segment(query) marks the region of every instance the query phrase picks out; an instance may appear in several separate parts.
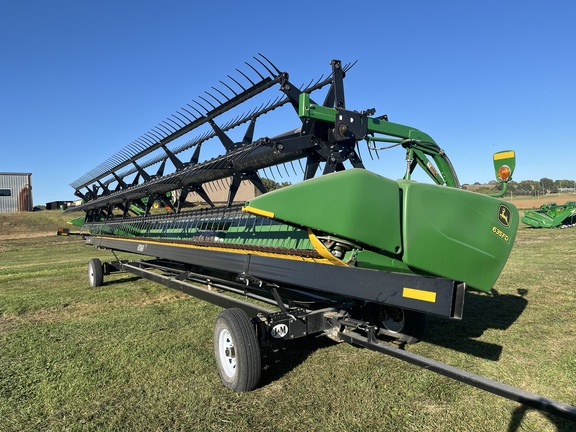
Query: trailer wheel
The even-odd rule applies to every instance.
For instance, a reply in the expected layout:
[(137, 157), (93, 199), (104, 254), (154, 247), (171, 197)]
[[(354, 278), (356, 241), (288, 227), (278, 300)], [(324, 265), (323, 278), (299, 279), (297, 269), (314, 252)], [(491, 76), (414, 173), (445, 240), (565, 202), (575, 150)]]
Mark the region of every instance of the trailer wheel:
[(252, 391), (256, 387), (260, 379), (261, 369), (261, 361), (259, 345), (252, 323), (244, 311), (238, 308), (230, 308), (221, 312), (216, 319), (214, 331), (214, 349), (219, 375), (224, 386), (238, 392)]
[(103, 276), (104, 272), (103, 270), (103, 266), (99, 258), (94, 258), (89, 261), (88, 266), (88, 273), (89, 283), (90, 287), (100, 287), (103, 283)]
[(401, 342), (408, 344), (413, 344), (419, 342), (423, 335), (425, 328), (425, 316), (423, 313), (407, 310), (401, 308), (386, 306), (381, 306), (379, 322), (381, 326), (379, 333), (386, 336), (392, 337)]

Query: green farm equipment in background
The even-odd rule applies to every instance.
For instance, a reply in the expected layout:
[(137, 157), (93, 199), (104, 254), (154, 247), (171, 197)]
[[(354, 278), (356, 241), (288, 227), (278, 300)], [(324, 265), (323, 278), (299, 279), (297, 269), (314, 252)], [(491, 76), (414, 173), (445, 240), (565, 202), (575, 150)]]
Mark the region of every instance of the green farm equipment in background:
[(555, 203), (550, 203), (542, 205), (539, 210), (529, 210), (525, 211), (521, 221), (525, 224), (535, 228), (567, 228), (576, 226), (576, 202), (571, 201), (559, 206)]

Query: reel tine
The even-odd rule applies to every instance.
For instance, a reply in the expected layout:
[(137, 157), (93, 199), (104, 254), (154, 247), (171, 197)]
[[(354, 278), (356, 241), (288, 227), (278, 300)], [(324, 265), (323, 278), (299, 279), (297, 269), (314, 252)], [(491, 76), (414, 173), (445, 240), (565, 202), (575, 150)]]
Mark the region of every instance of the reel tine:
[[(249, 66), (260, 78), (262, 80), (266, 79), (265, 78), (256, 68), (249, 63), (247, 62), (244, 63)], [(263, 64), (257, 58), (253, 57), (256, 60), (260, 63)]]
[(149, 133), (156, 137), (157, 140), (160, 141), (164, 138), (157, 130), (153, 129), (149, 131)]
[[(253, 58), (265, 68), (272, 78), (276, 76), (261, 60), (254, 56)], [(263, 76), (259, 74), (262, 80), (263, 79), (265, 78)], [(280, 72), (277, 73), (280, 74)]]
[(172, 125), (165, 120), (164, 121), (163, 119), (162, 124), (164, 124), (170, 132), (170, 134), (177, 131)]
[(125, 148), (130, 155), (132, 156), (139, 152), (139, 148), (134, 141), (125, 146)]
[(159, 140), (154, 136), (154, 135), (149, 132), (145, 133), (145, 135), (149, 138), (155, 143)]
[(162, 139), (166, 138), (167, 135), (165, 135), (166, 132), (158, 127), (161, 125), (158, 125), (153, 128), (162, 138)]
[(356, 153), (359, 159), (362, 160), (361, 152), (358, 141), (356, 143)]
[[(197, 109), (191, 105), (189, 104), (187, 104), (188, 106), (198, 113), (200, 117), (204, 117), (204, 114), (203, 114)], [(198, 104), (197, 102), (193, 101), (194, 102)], [(203, 106), (202, 108), (204, 108)]]
[(159, 123), (158, 126), (158, 128), (163, 128), (161, 129), (165, 134), (166, 132), (166, 137), (170, 135), (173, 132), (164, 125)]
[(220, 80), (219, 82), (225, 86), (236, 96), (238, 96), (238, 93), (237, 93), (229, 86), (224, 82)]
[(319, 79), (317, 79), (315, 83), (307, 88), (306, 91), (309, 88), (315, 87), (316, 86), (323, 80), (324, 76), (324, 74), (322, 74)]
[[(176, 112), (181, 116), (185, 118), (186, 119), (188, 123), (190, 123), (193, 121), (184, 114), (177, 110)], [(186, 124), (186, 122), (185, 122), (181, 119), (178, 117), (177, 118), (184, 122), (185, 126)], [(172, 116), (176, 117), (175, 115)], [(182, 107), (181, 109), (183, 109)]]
[(142, 143), (143, 140), (143, 145), (145, 149), (148, 145), (154, 144), (154, 141), (149, 138), (151, 137), (149, 137), (144, 134), (136, 140), (134, 141), (137, 143)]
[(238, 119), (240, 117), (236, 117), (236, 118), (230, 120), (226, 123), (221, 126), (222, 131), (225, 131), (229, 129), (230, 125), (234, 124)]
[[(181, 118), (174, 114), (173, 114), (170, 116), (174, 118), (183, 124), (182, 125), (182, 126), (186, 126), (187, 122), (181, 119)], [(181, 116), (182, 114), (177, 111)], [(190, 120), (188, 119), (187, 119), (188, 121)], [(186, 118), (185, 115), (184, 117)]]
[[(209, 110), (201, 104), (195, 100), (191, 101), (194, 103), (195, 103), (205, 110), (207, 114), (209, 111)], [(203, 114), (202, 116), (204, 116)]]
[(373, 159), (374, 161), (374, 159), (371, 148), (370, 147), (367, 142), (367, 147), (369, 155), (372, 161)]
[[(240, 70), (238, 69), (236, 69), (239, 73), (245, 77), (251, 84), (253, 86), (256, 84), (245, 74)], [(245, 88), (244, 90), (246, 90)]]
[(155, 144), (156, 144), (156, 140), (152, 137), (146, 134), (141, 137), (140, 138), (140, 142), (144, 141), (144, 144), (142, 149), (141, 150), (147, 149), (149, 147)]
[[(135, 154), (139, 153), (139, 147), (136, 146), (134, 142), (125, 146), (123, 155), (126, 159), (130, 159), (134, 157)], [(121, 161), (124, 162), (124, 161), (125, 160)]]
[(231, 99), (227, 96), (221, 91), (217, 88), (213, 86), (210, 87), (219, 93), (228, 101)]
[[(206, 91), (204, 92), (215, 100), (221, 105), (223, 104), (223, 103), (210, 93)], [(215, 106), (214, 109), (216, 108)]]
[[(304, 173), (304, 169), (301, 162), (301, 159), (297, 159), (298, 162), (302, 173)], [(298, 175), (297, 173), (296, 175)]]
[[(280, 75), (282, 72), (266, 57), (261, 53), (258, 53), (258, 55), (262, 57), (262, 58), (266, 60), (266, 62), (276, 70), (277, 75)], [(275, 75), (273, 74), (271, 73), (271, 75)]]
[(134, 144), (131, 144), (127, 146), (128, 151), (129, 150), (131, 158), (133, 157), (141, 151), (140, 147)]
[(198, 118), (192, 113), (185, 108), (183, 107), (180, 108), (185, 111), (193, 117), (195, 121)]
[(120, 163), (120, 161), (124, 161), (122, 160), (126, 157), (125, 150), (123, 149), (120, 151), (115, 155), (117, 157), (112, 161), (115, 162)]
[[(241, 88), (242, 88), (243, 91), (246, 91), (246, 87), (245, 89), (239, 82), (229, 75), (227, 75), (229, 79), (230, 78), (233, 81)], [(237, 68), (236, 70), (239, 72), (240, 72)]]
[(353, 61), (355, 62), (350, 62), (345, 65), (343, 69), (344, 72), (346, 72), (356, 65), (358, 61), (358, 60)]
[(266, 167), (265, 167), (261, 169), (264, 178), (269, 178), (269, 176), (267, 172), (266, 171)]
[(299, 88), (300, 91), (304, 91), (301, 89), (306, 88), (307, 88), (311, 86), (314, 81), (314, 79), (312, 79), (305, 87), (303, 83)]
[(172, 122), (170, 123), (174, 123), (175, 124), (177, 128), (174, 130), (177, 131), (181, 126), (173, 120), (169, 118), (168, 118), (165, 120)]

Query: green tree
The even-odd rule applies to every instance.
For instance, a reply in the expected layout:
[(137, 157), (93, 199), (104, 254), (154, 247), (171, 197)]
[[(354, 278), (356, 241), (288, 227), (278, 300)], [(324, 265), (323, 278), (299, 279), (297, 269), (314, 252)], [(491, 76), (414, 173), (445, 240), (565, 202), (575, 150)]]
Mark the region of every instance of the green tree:
[(284, 187), (289, 186), (292, 184), (289, 182), (285, 182), (279, 183), (273, 180), (266, 178), (261, 178), (262, 182), (266, 188), (268, 192), (271, 191), (283, 188)]
[(554, 186), (554, 182), (552, 179), (546, 178), (541, 178), (539, 183), (542, 190), (546, 192), (551, 192)]

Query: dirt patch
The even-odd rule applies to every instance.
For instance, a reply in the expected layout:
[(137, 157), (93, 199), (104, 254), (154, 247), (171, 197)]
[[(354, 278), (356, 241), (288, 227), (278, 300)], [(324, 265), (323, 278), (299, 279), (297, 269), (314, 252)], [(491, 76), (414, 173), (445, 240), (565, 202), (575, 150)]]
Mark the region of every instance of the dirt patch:
[(576, 196), (565, 196), (561, 197), (554, 197), (532, 198), (518, 198), (508, 199), (509, 202), (513, 204), (519, 209), (535, 209), (539, 208), (544, 204), (552, 203), (553, 202), (559, 205), (564, 204), (569, 201), (576, 201)]
[(190, 298), (190, 296), (186, 294), (179, 291), (171, 290), (167, 290), (162, 292), (158, 295), (151, 298), (147, 298), (137, 301), (129, 303), (134, 306), (146, 306), (156, 304), (167, 303), (176, 301), (187, 298)]
[(57, 235), (54, 231), (45, 231), (39, 232), (31, 231), (29, 232), (12, 233), (8, 234), (0, 235), (0, 241), (5, 240), (10, 240), (30, 238), (48, 237)]

